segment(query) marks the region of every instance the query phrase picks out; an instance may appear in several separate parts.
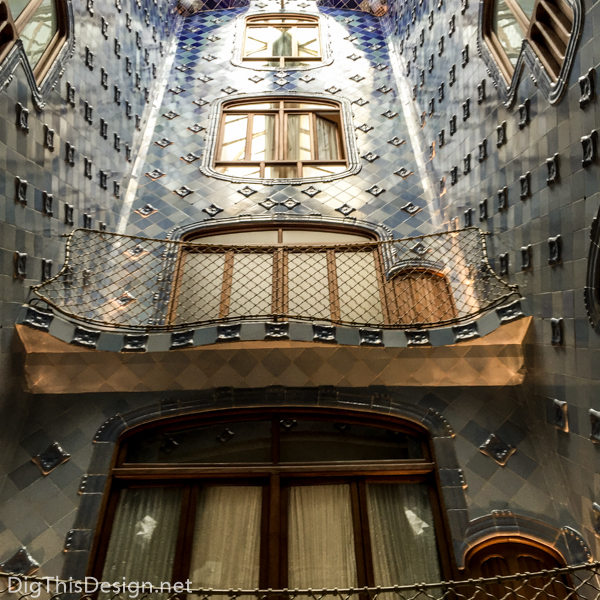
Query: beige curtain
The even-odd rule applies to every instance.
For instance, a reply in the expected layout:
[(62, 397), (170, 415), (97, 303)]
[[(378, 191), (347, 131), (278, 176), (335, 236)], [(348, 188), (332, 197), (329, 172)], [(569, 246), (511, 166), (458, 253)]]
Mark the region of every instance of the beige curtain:
[(260, 527), (262, 486), (211, 486), (200, 489), (197, 507), (194, 540), (191, 563), (191, 579), (194, 587), (221, 589), (256, 589), (259, 583)]
[(424, 582), (431, 583), (440, 581), (441, 575), (435, 535), (433, 517), (426, 484), (368, 484), (367, 489), (368, 513), (375, 578), (375, 584), (380, 586), (405, 585)]
[[(102, 577), (103, 581), (122, 583), (124, 577), (126, 583), (143, 583), (148, 582), (156, 586), (171, 581), (174, 559), (175, 546), (178, 532), (181, 504), (181, 488), (139, 488), (123, 490), (120, 496)], [(102, 595), (110, 598), (112, 594)]]
[(340, 588), (357, 586), (357, 577), (350, 489), (349, 485), (293, 486), (289, 489), (288, 570), (288, 588)]

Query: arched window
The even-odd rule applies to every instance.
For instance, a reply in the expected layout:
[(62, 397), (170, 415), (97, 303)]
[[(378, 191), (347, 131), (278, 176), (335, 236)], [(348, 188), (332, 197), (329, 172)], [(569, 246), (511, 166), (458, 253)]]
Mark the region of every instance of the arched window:
[(91, 574), (106, 581), (171, 582), (191, 580), (191, 586), (217, 589), (292, 588), (332, 588), (434, 582), (450, 576), (436, 484), (435, 467), (425, 433), (409, 423), (352, 412), (278, 409), (228, 411), (169, 421), (133, 433), (122, 439), (102, 522), (99, 526)]
[(21, 40), (26, 55), (38, 85), (54, 62), (66, 40), (67, 34), (67, 12), (64, 0), (1, 0), (0, 5), (0, 61), (5, 58), (17, 39)]
[(574, 14), (570, 5), (564, 0), (487, 0), (484, 4), (484, 21), (483, 34), (491, 53), (507, 81), (511, 81), (516, 63), (520, 55), (523, 40), (527, 39), (552, 81), (556, 82), (562, 67), (573, 28)]
[[(468, 553), (466, 559), (466, 576), (474, 578), (489, 578), (521, 573), (534, 573), (566, 566), (564, 559), (555, 551), (535, 541), (518, 537), (497, 537), (477, 546)], [(522, 581), (511, 581), (487, 584), (484, 587), (487, 597), (500, 598), (517, 591), (519, 597), (526, 599), (557, 600), (568, 597), (572, 586), (568, 576), (559, 576), (553, 579), (538, 577), (529, 578)]]
[(300, 67), (322, 62), (322, 53), (321, 30), (318, 16), (293, 14), (263, 14), (247, 17), (245, 23), (244, 40), (242, 50), (242, 62), (247, 63), (251, 66), (274, 67), (283, 69)]

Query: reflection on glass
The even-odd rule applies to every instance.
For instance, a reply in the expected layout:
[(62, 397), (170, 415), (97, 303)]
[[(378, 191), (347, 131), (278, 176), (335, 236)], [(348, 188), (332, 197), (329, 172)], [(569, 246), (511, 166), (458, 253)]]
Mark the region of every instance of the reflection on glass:
[(230, 161), (243, 160), (245, 156), (246, 139), (248, 119), (247, 115), (234, 115), (228, 114), (225, 118), (225, 124), (223, 134), (223, 139), (221, 151), (221, 160), (226, 161)]
[[(281, 463), (294, 462), (357, 461), (423, 459), (421, 445), (418, 439), (404, 433), (365, 425), (304, 420), (298, 420), (291, 423), (285, 420), (280, 427), (280, 459)], [(322, 298), (323, 310), (329, 311), (328, 299)], [(326, 258), (320, 266), (326, 278)], [(293, 258), (293, 253), (289, 253), (289, 259)]]
[(252, 142), (251, 151), (251, 160), (256, 160), (260, 161), (267, 160), (273, 160), (276, 156), (275, 119), (275, 115), (262, 115), (254, 115), (253, 120)]
[(29, 2), (29, 0), (9, 0), (8, 3), (14, 20), (16, 21), (18, 17), (22, 12)]
[(288, 577), (288, 588), (348, 588), (357, 586), (357, 576), (352, 513), (349, 484), (337, 485), (301, 486), (289, 488)]
[(312, 157), (311, 150), (310, 127), (310, 115), (288, 115), (287, 126), (287, 138), (288, 142), (287, 149), (287, 158), (290, 160), (310, 160)]
[(320, 57), (320, 48), (318, 32), (318, 26), (306, 26), (302, 27), (286, 26), (280, 21), (269, 21), (267, 26), (252, 26), (247, 29), (244, 47), (244, 54), (245, 58), (290, 57)]
[(292, 34), (288, 28), (277, 28), (271, 30), (275, 35), (272, 45), (272, 56), (281, 57), (294, 56), (293, 49), (295, 40), (293, 39)]
[(36, 66), (52, 39), (58, 30), (56, 8), (53, 0), (44, 0), (42, 2), (20, 34), (20, 39), (22, 40), (26, 54), (33, 68)]
[(531, 19), (533, 12), (535, 4), (535, 0), (517, 0), (517, 2), (528, 18)]
[(260, 178), (260, 166), (237, 167), (231, 166), (220, 166), (215, 168), (217, 172), (237, 177)]
[[(136, 463), (206, 463), (269, 462), (271, 458), (271, 421), (251, 421), (249, 422), (235, 422), (204, 425), (181, 431), (166, 432), (139, 438), (128, 445), (127, 462)], [(204, 255), (190, 255), (191, 257)]]
[[(170, 582), (173, 568), (175, 548), (180, 520), (181, 488), (171, 487), (169, 488), (136, 488), (124, 489), (120, 495), (101, 581), (118, 582), (124, 581), (142, 584), (148, 582), (155, 586), (160, 586), (162, 582)], [(115, 594), (102, 594), (100, 598), (109, 598)]]
[(200, 489), (197, 508), (194, 542), (191, 563), (191, 574), (192, 586), (217, 589), (256, 589), (259, 583), (260, 525), (262, 488), (258, 486), (211, 486)]
[[(423, 484), (367, 484), (367, 497), (368, 513), (375, 580), (376, 586), (407, 585), (417, 582), (434, 582), (442, 580), (437, 549), (433, 518), (427, 486)], [(392, 600), (395, 594), (383, 594), (382, 600)]]
[(297, 52), (294, 56), (318, 56), (319, 54), (318, 33), (317, 28), (296, 28)]
[(228, 106), (227, 111), (236, 110), (252, 111), (269, 109), (278, 108), (280, 103), (275, 102), (273, 103), (251, 103)]
[(506, 4), (505, 0), (496, 0), (495, 8), (493, 16), (493, 30), (497, 35), (501, 45), (508, 57), (511, 63), (515, 66), (519, 56), (522, 42), (526, 34), (517, 20)]
[(340, 165), (328, 165), (326, 166), (303, 166), (303, 177), (307, 178), (310, 177), (321, 177), (335, 174), (343, 172), (347, 167)]

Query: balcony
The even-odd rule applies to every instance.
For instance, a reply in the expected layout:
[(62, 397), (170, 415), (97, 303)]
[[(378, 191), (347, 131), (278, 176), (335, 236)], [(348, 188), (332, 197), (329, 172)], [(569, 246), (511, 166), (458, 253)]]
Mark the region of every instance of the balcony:
[(427, 329), (467, 322), (518, 297), (518, 288), (504, 282), (492, 271), (486, 255), (485, 235), (476, 228), (381, 242), (330, 245), (262, 245), (228, 246), (153, 239), (80, 229), (68, 235), (66, 264), (55, 277), (33, 288), (33, 292), (50, 308), (75, 321), (98, 327), (135, 332), (181, 331), (213, 324), (227, 324), (253, 321), (275, 323), (305, 322), (362, 328), (391, 329)]

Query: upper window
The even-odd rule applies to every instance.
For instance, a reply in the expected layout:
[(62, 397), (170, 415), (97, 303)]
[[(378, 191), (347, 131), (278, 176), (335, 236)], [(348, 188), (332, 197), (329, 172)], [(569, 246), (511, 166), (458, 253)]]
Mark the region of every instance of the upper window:
[(20, 39), (23, 44), (24, 50), (36, 80), (41, 81), (56, 58), (66, 39), (67, 21), (66, 8), (61, 0), (8, 0), (8, 2), (0, 2), (0, 61), (6, 56), (16, 40)]
[(93, 574), (103, 580), (160, 583), (190, 580), (191, 586), (218, 589), (336, 588), (433, 582), (450, 577), (433, 461), (425, 437), (408, 424), (374, 419), (364, 414), (276, 410), (210, 416), (171, 423), (133, 435), (121, 445), (97, 545)]
[(490, 0), (485, 4), (484, 25), (484, 35), (494, 58), (498, 64), (506, 80), (510, 81), (521, 52), (522, 42), (526, 39), (533, 49), (553, 82), (557, 81), (565, 58), (573, 26), (573, 9), (563, 0)]
[(320, 62), (322, 58), (321, 51), (321, 37), (318, 17), (305, 15), (260, 15), (247, 18), (242, 55), (242, 60), (279, 68), (296, 67), (307, 62)]
[(282, 97), (266, 97), (227, 101), (221, 104), (218, 129), (215, 133), (216, 147), (211, 149), (204, 164), (210, 160), (211, 164), (207, 174), (220, 174), (229, 179), (253, 181), (262, 180), (314, 180), (329, 179), (357, 172), (360, 166), (355, 157), (352, 165), (349, 157), (356, 153), (353, 140), (347, 136), (342, 102), (316, 97), (296, 97), (291, 95)]

